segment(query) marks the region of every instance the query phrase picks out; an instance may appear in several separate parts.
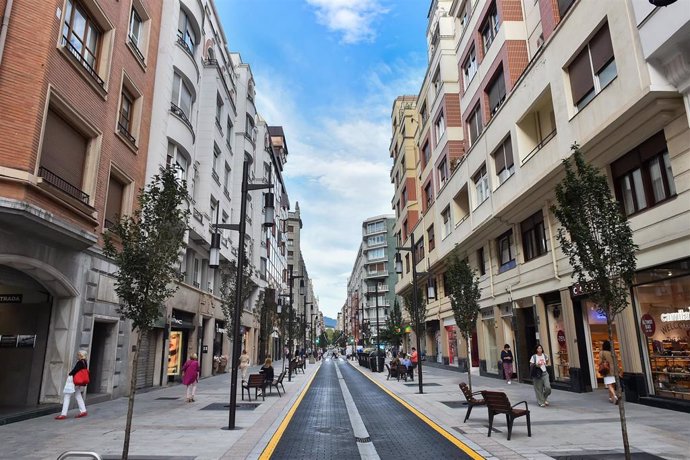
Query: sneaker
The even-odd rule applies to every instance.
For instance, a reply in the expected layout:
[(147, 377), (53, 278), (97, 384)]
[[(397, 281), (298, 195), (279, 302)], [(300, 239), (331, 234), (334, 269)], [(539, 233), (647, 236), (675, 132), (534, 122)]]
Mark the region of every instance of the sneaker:
[(55, 417), (55, 420), (65, 420), (67, 417), (64, 415), (59, 415)]
[(510, 385), (512, 382), (510, 381), (506, 382)]
[(85, 417), (89, 414), (86, 411), (85, 412), (81, 412), (74, 417), (76, 418), (80, 418)]
[(545, 404), (540, 403), (539, 406), (541, 407), (545, 407)]
[(549, 402), (547, 401), (546, 400), (544, 404), (547, 406), (549, 406)]

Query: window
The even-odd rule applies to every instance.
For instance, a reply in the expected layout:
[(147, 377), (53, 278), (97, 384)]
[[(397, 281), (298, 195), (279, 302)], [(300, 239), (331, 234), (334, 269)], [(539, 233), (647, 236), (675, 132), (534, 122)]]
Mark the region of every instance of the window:
[(215, 220), (219, 208), (218, 206), (218, 202), (215, 198), (211, 197), (210, 200), (210, 215), (212, 220)]
[(443, 223), (443, 233), (442, 237), (444, 238), (451, 233), (452, 229), (451, 210), (449, 205), (442, 211), (441, 215)]
[(477, 258), (477, 263), (479, 274), (482, 276), (486, 274), (486, 268), (484, 252), (484, 247), (482, 247), (478, 249), (476, 254)]
[(178, 41), (189, 54), (193, 56), (197, 42), (197, 38), (191, 20), (186, 11), (180, 10), (178, 25)]
[(473, 0), (466, 0), (465, 4), (458, 14), (458, 18), (460, 19), (460, 26), (463, 31), (467, 27), (471, 13), (471, 5), (473, 2)]
[(432, 85), (434, 89), (434, 94), (438, 94), (441, 88), (440, 70), (440, 66), (436, 71), (432, 80)]
[(573, 4), (575, 0), (558, 0), (558, 5), (559, 15), (562, 20), (563, 17), (570, 8), (572, 4)]
[(167, 166), (175, 168), (176, 173), (178, 180), (187, 180), (187, 172), (189, 163), (186, 156), (181, 152), (179, 147), (173, 143), (168, 143), (167, 161)]
[(385, 251), (384, 248), (378, 248), (376, 249), (372, 249), (367, 252), (367, 258), (369, 261), (381, 259), (386, 257)]
[(476, 199), (476, 206), (478, 206), (486, 200), (489, 196), (489, 184), (486, 166), (485, 164), (474, 174), (473, 180), (475, 185)]
[(426, 102), (421, 106), (420, 113), (422, 120), (422, 126), (425, 125), (429, 115), (428, 112)]
[(230, 117), (228, 116), (226, 124), (227, 133), (226, 142), (227, 147), (229, 148), (232, 153), (232, 138), (234, 133), (233, 132), (233, 124)]
[(513, 234), (512, 229), (502, 235), (496, 240), (497, 244), (499, 264), (499, 274), (516, 266), (515, 259), (515, 252), (513, 246)]
[(447, 158), (444, 157), (437, 168), (439, 180), (439, 188), (443, 187), (448, 179), (449, 174)]
[(656, 134), (622, 157), (611, 165), (617, 199), (622, 203), (626, 215), (630, 215), (650, 207), (654, 206), (675, 196), (676, 192), (673, 173), (663, 131)]
[(176, 109), (180, 110), (175, 114), (182, 115), (186, 118), (186, 122), (190, 124), (193, 102), (192, 91), (188, 82), (177, 73), (174, 74), (172, 99), (172, 103)]
[(373, 222), (367, 223), (367, 228), (366, 226), (367, 234), (374, 233), (384, 232), (386, 230), (385, 227), (384, 221), (379, 221), (377, 222)]
[(445, 121), (443, 111), (441, 111), (441, 112), (437, 119), (435, 123), (436, 140), (438, 144), (438, 142), (442, 137), (445, 133)]
[(230, 166), (226, 163), (225, 166), (224, 176), (223, 183), (224, 192), (228, 197), (229, 193), (229, 185), (231, 170)]
[(432, 185), (431, 181), (425, 186), (424, 191), (424, 197), (425, 207), (424, 211), (426, 211), (430, 208), (432, 203), (433, 203), (433, 192)]
[(117, 222), (122, 214), (123, 199), (125, 184), (111, 173), (109, 180), (108, 190), (107, 194), (105, 214), (104, 228), (109, 228)]
[(468, 129), (469, 133), (470, 145), (473, 145), (481, 134), (483, 129), (482, 122), (481, 112), (479, 102), (472, 111), (468, 120)]
[(143, 22), (141, 18), (136, 9), (132, 8), (131, 13), (129, 28), (129, 36), (131, 43), (137, 47), (138, 49), (142, 48), (141, 44), (143, 36)]
[(246, 114), (246, 131), (245, 135), (249, 137), (252, 140), (254, 140), (254, 136), (255, 124), (254, 119), (248, 114)]
[(574, 105), (580, 110), (597, 94), (615, 78), (617, 72), (608, 25), (605, 25), (594, 35), (590, 41), (576, 57), (568, 67), (568, 72), (570, 77), (571, 91)]
[(468, 89), (467, 88), (477, 72), (477, 67), (476, 52), (474, 46), (472, 46), (467, 57), (464, 62), (462, 67), (463, 69), (463, 77), (464, 89)]
[(214, 144), (213, 158), (212, 163), (212, 170), (215, 174), (218, 168), (218, 163), (220, 156), (220, 151), (216, 145)]
[(486, 54), (496, 36), (500, 26), (497, 10), (495, 5), (493, 5), (490, 10), (486, 19), (484, 23), (480, 29), (481, 31), (482, 40), (484, 55)]
[(489, 86), (487, 92), (489, 100), (490, 115), (493, 117), (506, 98), (506, 90), (503, 70), (501, 66), (498, 71), (492, 82)]
[(499, 184), (501, 184), (511, 176), (514, 172), (514, 163), (513, 158), (511, 137), (509, 136), (493, 154), (495, 166), (496, 174), (498, 178)]
[(367, 245), (369, 246), (373, 246), (383, 244), (387, 241), (386, 240), (385, 235), (380, 234), (382, 235), (377, 235), (368, 237), (367, 241)]
[(63, 28), (62, 44), (68, 49), (71, 54), (75, 56), (94, 79), (102, 86), (105, 84), (96, 71), (98, 60), (102, 31), (91, 16), (88, 15), (81, 2), (74, 0), (67, 0), (65, 8), (65, 22)]
[(406, 187), (402, 189), (401, 196), (401, 206), (404, 207), (407, 203), (407, 189)]
[(134, 97), (127, 89), (123, 87), (121, 94), (120, 110), (118, 122), (118, 130), (133, 143), (135, 140), (131, 133), (133, 125), (133, 119)]
[(425, 239), (421, 238), (414, 244), (415, 258), (417, 264), (424, 259), (425, 255), (424, 246), (424, 240)]
[(220, 94), (217, 93), (216, 108), (216, 123), (219, 128), (220, 128), (221, 118), (222, 120), (223, 105), (223, 101), (220, 95)]
[(431, 155), (431, 149), (429, 141), (427, 140), (424, 144), (422, 151), (423, 151), (423, 163), (422, 167), (425, 168), (428, 163), (430, 159)]
[(539, 211), (520, 223), (521, 227), (522, 239), (525, 261), (528, 261), (547, 253), (545, 230), (543, 215), (542, 211)]
[(433, 224), (428, 228), (427, 232), (428, 244), (429, 252), (433, 251), (435, 247), (434, 228)]

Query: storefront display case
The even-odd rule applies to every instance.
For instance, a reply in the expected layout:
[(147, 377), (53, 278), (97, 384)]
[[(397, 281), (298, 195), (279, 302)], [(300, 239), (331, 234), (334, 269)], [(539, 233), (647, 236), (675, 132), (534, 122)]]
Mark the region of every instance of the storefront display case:
[(690, 400), (690, 351), (687, 341), (674, 341), (670, 340), (660, 341), (654, 341), (647, 339), (651, 365), (651, 370), (654, 388), (657, 395), (681, 399)]

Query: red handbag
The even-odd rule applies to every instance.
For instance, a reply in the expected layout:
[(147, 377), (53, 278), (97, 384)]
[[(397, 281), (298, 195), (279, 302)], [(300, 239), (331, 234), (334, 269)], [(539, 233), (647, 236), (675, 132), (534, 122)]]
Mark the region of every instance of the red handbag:
[(89, 384), (90, 380), (90, 375), (88, 369), (81, 369), (74, 375), (73, 380), (75, 386), (85, 386)]

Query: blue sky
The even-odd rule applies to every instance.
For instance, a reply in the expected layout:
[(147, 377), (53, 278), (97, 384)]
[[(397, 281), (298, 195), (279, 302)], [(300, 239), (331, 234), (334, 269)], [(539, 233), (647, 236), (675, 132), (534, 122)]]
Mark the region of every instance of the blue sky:
[(299, 202), (303, 220), (302, 251), (321, 309), (325, 315), (335, 318), (346, 299), (346, 287), (361, 239), (361, 222), (368, 217), (392, 213), (391, 204), (393, 188), (388, 175), (392, 165), (388, 150), (391, 136), (390, 115), (394, 97), (404, 94), (417, 94), (426, 70), (426, 50), (425, 33), (429, 0), (215, 0), (230, 49), (240, 53), (244, 62), (250, 64), (256, 82), (258, 111), (270, 125), (283, 125), (290, 153), (284, 172), (292, 209)]

